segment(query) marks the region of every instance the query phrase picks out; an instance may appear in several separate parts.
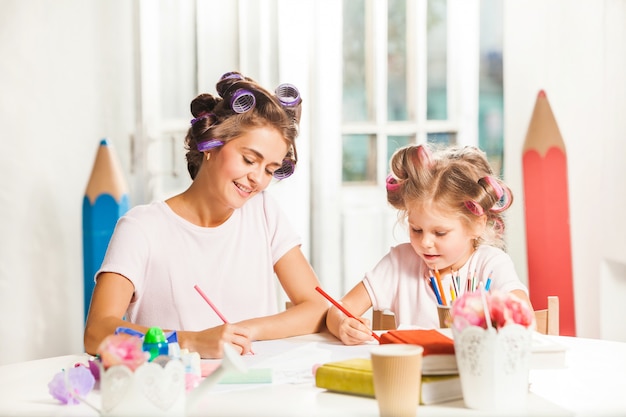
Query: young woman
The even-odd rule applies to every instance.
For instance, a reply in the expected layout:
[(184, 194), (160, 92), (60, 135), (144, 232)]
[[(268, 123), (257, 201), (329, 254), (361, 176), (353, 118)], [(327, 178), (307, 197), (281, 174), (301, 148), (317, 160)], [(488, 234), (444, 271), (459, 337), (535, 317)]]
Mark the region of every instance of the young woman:
[[(223, 343), (231, 343), (244, 354), (250, 352), (252, 341), (317, 332), (323, 324), (327, 305), (315, 290), (319, 281), (300, 249), (300, 239), (273, 198), (264, 191), (273, 179), (284, 179), (294, 171), (297, 162), (296, 143), (301, 104), (297, 88), (283, 84), (272, 94), (251, 79), (233, 71), (224, 75), (217, 84), (218, 96), (202, 93), (191, 102), (192, 122), (185, 140), (188, 169), (193, 181), (187, 190), (166, 200), (132, 208), (118, 222), (96, 280), (84, 334), (85, 350), (93, 355), (102, 339), (122, 325), (143, 332), (155, 325), (166, 331), (176, 330), (180, 346), (208, 358), (221, 357)], [(294, 306), (288, 310), (279, 312), (276, 278)], [(195, 285), (207, 296), (220, 313), (221, 318), (197, 292)]]
[[(473, 147), (445, 149), (434, 155), (424, 145), (400, 148), (391, 158), (391, 172), (387, 181), (387, 200), (408, 222), (410, 242), (393, 247), (365, 277), (341, 300), (346, 309), (358, 317), (372, 307), (377, 310), (387, 309), (394, 312), (396, 323), (431, 328), (439, 327), (437, 308), (438, 299), (430, 278), (439, 275), (443, 292), (438, 296), (451, 301), (451, 290), (459, 295), (489, 282), (490, 288), (514, 293), (530, 305), (527, 289), (518, 277), (511, 259), (504, 251), (502, 212), (509, 207), (513, 199), (509, 188), (495, 176), (483, 152)], [(329, 309), (326, 321), (329, 330), (345, 344), (358, 344), (372, 339), (368, 320), (349, 318), (334, 306)]]

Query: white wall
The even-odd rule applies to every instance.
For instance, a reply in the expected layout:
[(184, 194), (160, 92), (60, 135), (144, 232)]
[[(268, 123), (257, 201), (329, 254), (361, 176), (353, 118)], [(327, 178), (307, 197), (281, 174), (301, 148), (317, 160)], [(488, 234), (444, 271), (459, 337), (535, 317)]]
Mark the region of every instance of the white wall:
[(127, 138), (133, 127), (131, 2), (125, 0), (91, 1), (63, 0), (1, 0), (0, 5), (0, 139), (0, 332), (3, 340), (0, 344), (0, 364), (82, 351), (83, 302), (82, 297), (82, 200), (100, 139), (107, 136), (120, 156), (127, 155)]
[[(522, 2), (505, 0), (504, 42), (505, 104), (505, 175), (517, 197), (523, 197), (521, 151), (537, 94), (541, 88), (545, 91), (565, 142), (568, 160), (569, 189), (575, 308), (578, 336), (597, 337), (626, 341), (626, 327), (621, 324), (621, 319), (626, 313), (626, 232), (626, 221), (623, 214), (626, 201), (626, 187), (623, 180), (626, 176), (626, 117), (626, 3), (622, 0), (530, 0)], [(524, 230), (523, 204), (515, 204), (509, 219), (509, 248), (522, 276), (527, 277)]]

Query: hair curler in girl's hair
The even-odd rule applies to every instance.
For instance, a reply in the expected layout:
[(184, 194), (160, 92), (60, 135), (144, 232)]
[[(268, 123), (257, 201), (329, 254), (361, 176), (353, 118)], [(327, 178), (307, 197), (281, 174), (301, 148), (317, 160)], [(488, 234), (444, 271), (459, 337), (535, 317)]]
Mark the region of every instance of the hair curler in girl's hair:
[(464, 203), (466, 208), (472, 213), (477, 216), (481, 216), (485, 213), (484, 212), (483, 208), (475, 201), (473, 200), (469, 200)]
[(390, 174), (389, 174), (386, 179), (386, 187), (387, 191), (394, 192), (400, 188), (400, 185), (396, 179)]
[(433, 158), (431, 153), (429, 149), (423, 145), (418, 145), (417, 147), (417, 151), (418, 157), (422, 165), (429, 168), (432, 167), (433, 163)]
[[(495, 213), (499, 213), (507, 209), (512, 203), (512, 197), (510, 191), (507, 187), (503, 187), (496, 179), (491, 176), (487, 176), (480, 179), (479, 183), (484, 186), (481, 182), (482, 181), (486, 182), (494, 191), (496, 193), (497, 201), (496, 203), (490, 210)], [(504, 201), (501, 205), (500, 202), (504, 196), (505, 197)]]
[(301, 99), (299, 91), (296, 87), (291, 84), (284, 83), (278, 86), (275, 91), (275, 95), (283, 106), (290, 107), (295, 106), (300, 103)]

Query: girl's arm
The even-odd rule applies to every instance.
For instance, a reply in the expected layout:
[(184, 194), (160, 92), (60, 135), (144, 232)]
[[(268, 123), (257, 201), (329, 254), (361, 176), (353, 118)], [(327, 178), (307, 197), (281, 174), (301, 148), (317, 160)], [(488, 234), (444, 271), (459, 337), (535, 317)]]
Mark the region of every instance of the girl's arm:
[[(104, 338), (109, 335), (114, 334), (117, 327), (125, 327), (134, 329), (143, 333), (147, 332), (148, 328), (128, 322), (123, 319), (134, 292), (134, 285), (123, 276), (115, 273), (106, 272), (99, 275), (93, 293), (84, 333), (84, 346), (87, 353), (95, 355), (98, 347)], [(202, 358), (221, 358), (223, 353), (222, 347), (224, 343), (230, 343), (240, 350), (242, 354), (250, 352), (251, 344), (249, 330), (244, 327), (231, 324), (227, 324), (196, 332), (186, 331), (177, 331), (178, 341), (181, 347), (193, 352), (198, 352)], [(162, 329), (167, 332), (173, 329)]]
[(525, 302), (526, 302), (531, 311), (535, 311), (530, 300), (528, 296), (525, 291), (517, 289), (518, 290), (512, 290), (511, 293), (515, 295)]
[[(373, 339), (369, 320), (364, 318), (359, 320), (348, 317), (335, 306), (331, 306), (328, 312), (326, 320), (326, 324), (330, 332), (347, 345), (356, 345)], [(369, 309), (372, 305), (369, 295), (363, 283), (359, 282), (350, 292), (344, 296), (340, 302), (348, 311), (356, 317), (359, 317)]]
[(316, 333), (323, 329), (324, 321), (328, 306), (327, 301), (314, 289), (320, 284), (311, 266), (301, 251), (301, 247), (297, 246), (288, 251), (274, 266), (275, 272), (286, 294), (293, 305), (287, 310), (271, 316), (250, 319), (239, 322), (238, 324), (248, 328), (251, 332), (253, 340), (264, 340), (281, 338), (305, 334)]

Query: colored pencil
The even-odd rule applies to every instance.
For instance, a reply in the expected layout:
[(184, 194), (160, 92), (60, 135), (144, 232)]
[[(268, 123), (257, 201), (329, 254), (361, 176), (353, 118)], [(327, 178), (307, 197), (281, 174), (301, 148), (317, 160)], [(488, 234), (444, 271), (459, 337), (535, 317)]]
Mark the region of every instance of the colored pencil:
[(193, 285), (196, 290), (202, 297), (218, 316), (222, 321), (225, 324), (229, 323), (227, 319), (225, 317), (219, 310), (212, 302), (204, 292), (200, 289), (198, 285)]
[(567, 161), (565, 145), (545, 92), (542, 90), (538, 93), (522, 152), (524, 193), (529, 296), (534, 307), (540, 309), (547, 307), (547, 296), (558, 295), (560, 303), (560, 335), (576, 336), (570, 229)]
[[(314, 288), (323, 296), (347, 316), (351, 318), (353, 318), (360, 321), (360, 320), (353, 315), (339, 303), (335, 300), (328, 294), (322, 289), (318, 286)], [(377, 334), (372, 331), (371, 334), (376, 340), (380, 342), (380, 338)]]
[[(226, 318), (207, 296), (200, 288), (198, 285), (194, 285), (194, 288), (213, 310), (222, 321), (225, 324), (229, 323), (229, 322)], [(254, 353), (251, 349), (249, 353), (254, 355)]]
[(101, 266), (111, 237), (119, 218), (125, 214), (129, 208), (128, 188), (120, 167), (113, 151), (106, 138), (100, 141), (83, 200), (82, 212), (83, 249), (84, 315), (85, 321), (87, 316), (95, 283), (95, 275)]
[(485, 288), (486, 291), (489, 291), (491, 283), (491, 277), (493, 273), (493, 271), (491, 271), (486, 281)]
[(437, 301), (439, 305), (443, 305), (443, 303), (441, 297), (439, 293), (438, 288), (435, 277), (432, 274), (430, 277), (431, 288), (432, 286), (433, 291), (435, 294)]
[(434, 270), (438, 288), (440, 293), (442, 304), (447, 306), (447, 301), (444, 293), (440, 275), (438, 269)]

